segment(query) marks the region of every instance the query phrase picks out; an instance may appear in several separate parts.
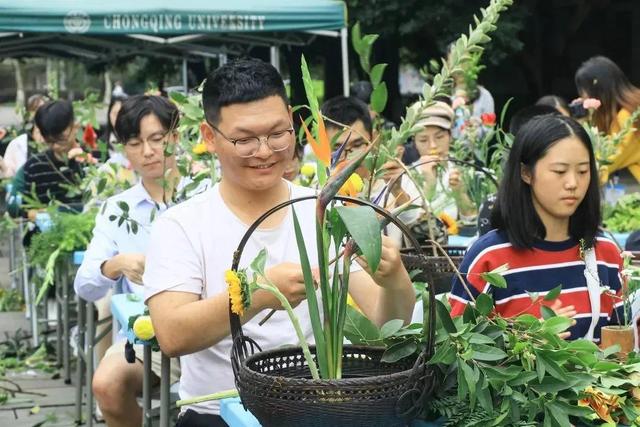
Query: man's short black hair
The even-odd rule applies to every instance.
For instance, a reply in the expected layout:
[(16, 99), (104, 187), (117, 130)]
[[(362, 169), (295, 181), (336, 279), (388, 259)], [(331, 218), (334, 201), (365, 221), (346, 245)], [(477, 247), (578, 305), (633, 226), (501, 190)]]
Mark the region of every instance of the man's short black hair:
[(289, 102), (281, 75), (272, 65), (261, 60), (253, 58), (249, 58), (232, 61), (220, 67), (209, 74), (203, 87), (202, 100), (206, 119), (210, 124), (217, 125), (220, 119), (220, 111), (223, 107), (239, 103), (246, 103), (260, 100), (273, 96), (279, 96), (283, 101), (284, 105), (288, 106)]
[(560, 112), (555, 108), (551, 106), (547, 105), (531, 105), (526, 107), (525, 107), (515, 113), (512, 117), (509, 123), (509, 131), (512, 135), (516, 135), (519, 129), (526, 123), (533, 118), (537, 116), (546, 115), (544, 114), (560, 115)]
[[(354, 97), (337, 96), (324, 102), (321, 109), (323, 115), (330, 119), (344, 124), (350, 126), (360, 119), (363, 123), (364, 127), (371, 135), (372, 131), (372, 121), (368, 107), (364, 102)], [(326, 121), (326, 128), (336, 128), (339, 127), (328, 121)]]
[(166, 131), (172, 131), (177, 128), (179, 121), (179, 112), (176, 106), (166, 98), (159, 96), (137, 95), (129, 98), (123, 101), (122, 106), (117, 116), (115, 126), (115, 133), (119, 142), (124, 143), (140, 134), (140, 123), (143, 118), (150, 114), (154, 114), (158, 119)]
[(74, 124), (74, 114), (71, 102), (64, 100), (58, 100), (56, 101), (50, 101), (41, 106), (37, 111), (35, 117), (35, 123), (46, 142), (52, 142), (61, 138), (66, 129)]

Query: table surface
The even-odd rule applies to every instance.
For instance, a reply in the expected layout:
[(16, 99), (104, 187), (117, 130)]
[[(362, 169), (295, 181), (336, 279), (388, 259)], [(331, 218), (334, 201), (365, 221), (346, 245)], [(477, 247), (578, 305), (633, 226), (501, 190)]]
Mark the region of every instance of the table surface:
[[(132, 330), (128, 328), (129, 317), (141, 314), (143, 313), (146, 307), (142, 298), (135, 294), (117, 294), (112, 296), (111, 301), (111, 310), (113, 318), (117, 321), (121, 328), (121, 333), (123, 333), (131, 343), (145, 343), (136, 338)], [(132, 300), (132, 298), (137, 298), (137, 300)]]

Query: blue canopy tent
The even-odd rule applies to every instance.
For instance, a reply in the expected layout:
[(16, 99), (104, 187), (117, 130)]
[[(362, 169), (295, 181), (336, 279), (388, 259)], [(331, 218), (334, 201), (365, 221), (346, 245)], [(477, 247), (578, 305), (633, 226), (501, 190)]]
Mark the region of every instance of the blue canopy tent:
[(346, 6), (342, 1), (328, 0), (307, 0), (303, 2), (288, 0), (240, 0), (233, 2), (218, 0), (184, 0), (179, 2), (162, 0), (113, 1), (85, 0), (21, 0), (0, 5), (0, 57), (56, 56), (61, 57), (74, 57), (90, 63), (103, 62), (134, 55), (156, 56), (183, 60), (183, 78), (186, 84), (186, 60), (191, 57), (217, 57), (223, 64), (228, 54), (237, 55), (254, 46), (266, 46), (270, 48), (271, 62), (279, 69), (279, 45), (305, 45), (318, 36), (341, 38), (343, 93), (348, 94), (349, 84), (347, 47)]

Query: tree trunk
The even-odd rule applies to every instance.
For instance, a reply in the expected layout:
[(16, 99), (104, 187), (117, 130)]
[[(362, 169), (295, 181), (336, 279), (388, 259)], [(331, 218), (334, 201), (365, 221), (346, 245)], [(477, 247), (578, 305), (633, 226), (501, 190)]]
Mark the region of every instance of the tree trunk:
[(22, 67), (20, 61), (16, 59), (12, 60), (14, 68), (16, 87), (16, 106), (25, 106), (25, 96), (24, 83), (22, 73)]

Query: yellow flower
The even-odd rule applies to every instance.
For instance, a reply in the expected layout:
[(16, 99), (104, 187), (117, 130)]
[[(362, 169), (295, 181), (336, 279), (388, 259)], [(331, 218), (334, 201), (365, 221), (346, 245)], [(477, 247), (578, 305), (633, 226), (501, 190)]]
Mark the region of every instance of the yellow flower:
[(455, 219), (453, 218), (448, 214), (444, 212), (442, 212), (438, 217), (444, 224), (447, 228), (447, 230), (448, 234), (453, 235), (457, 235), (459, 231), (457, 223)]
[(146, 341), (151, 340), (155, 335), (154, 328), (149, 315), (143, 315), (138, 317), (135, 321), (133, 325), (133, 331), (136, 337), (141, 340)]
[(231, 270), (227, 270), (225, 273), (225, 281), (228, 285), (228, 291), (230, 296), (231, 302), (231, 308), (232, 312), (242, 317), (244, 310), (244, 301), (241, 281), (238, 275), (235, 271)]
[(192, 153), (198, 155), (200, 155), (205, 153), (208, 151), (205, 143), (203, 142), (199, 142), (199, 143), (193, 146), (192, 149)]
[(364, 183), (361, 177), (357, 173), (353, 173), (348, 179), (342, 186), (338, 192), (339, 195), (354, 197), (358, 195), (362, 191), (364, 187)]
[(300, 173), (304, 176), (308, 178), (312, 178), (315, 175), (316, 171), (315, 165), (311, 163), (306, 163), (300, 168)]

